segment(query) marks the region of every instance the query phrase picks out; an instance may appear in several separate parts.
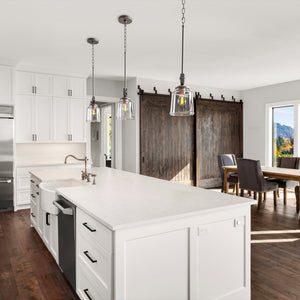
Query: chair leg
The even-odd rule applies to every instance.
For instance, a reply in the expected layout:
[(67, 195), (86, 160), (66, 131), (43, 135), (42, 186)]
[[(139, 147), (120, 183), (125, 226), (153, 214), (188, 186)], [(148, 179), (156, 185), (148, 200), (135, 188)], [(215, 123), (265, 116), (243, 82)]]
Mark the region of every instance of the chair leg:
[(264, 201), (266, 201), (267, 195), (266, 191), (265, 193), (264, 191)]
[(236, 186), (234, 183), (233, 187), (233, 191), (232, 191), (234, 195)]
[(254, 199), (257, 200), (257, 192), (254, 192)]
[(287, 190), (288, 189), (284, 188), (284, 205), (288, 204), (287, 203)]
[(273, 194), (274, 203), (274, 207), (278, 206), (277, 205), (277, 191), (274, 191)]
[(280, 198), (280, 192), (278, 187), (277, 192), (277, 197)]
[(241, 196), (244, 197), (244, 189), (241, 189)]
[(239, 194), (239, 184), (236, 184), (236, 196), (240, 195)]
[[(259, 210), (261, 206), (262, 202), (262, 193), (259, 193), (258, 196), (258, 201), (257, 210)], [(255, 193), (256, 195), (256, 192)]]
[(252, 194), (250, 190), (248, 190), (248, 195), (251, 197)]

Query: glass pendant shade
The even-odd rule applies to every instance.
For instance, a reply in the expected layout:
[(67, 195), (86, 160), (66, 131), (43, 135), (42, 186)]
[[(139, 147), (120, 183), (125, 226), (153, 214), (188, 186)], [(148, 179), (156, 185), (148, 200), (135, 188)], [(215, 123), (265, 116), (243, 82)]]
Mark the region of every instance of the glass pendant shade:
[(171, 101), (170, 115), (173, 116), (190, 116), (194, 115), (194, 105), (193, 94), (187, 86), (181, 85), (176, 87), (174, 92), (172, 92)]
[(130, 98), (126, 97), (122, 97), (119, 102), (117, 108), (117, 116), (116, 114), (117, 119), (122, 120), (133, 120), (135, 119), (134, 108), (134, 104)]
[(97, 104), (90, 103), (89, 108), (88, 106), (87, 112), (86, 121), (94, 123), (96, 122), (100, 122), (100, 109)]

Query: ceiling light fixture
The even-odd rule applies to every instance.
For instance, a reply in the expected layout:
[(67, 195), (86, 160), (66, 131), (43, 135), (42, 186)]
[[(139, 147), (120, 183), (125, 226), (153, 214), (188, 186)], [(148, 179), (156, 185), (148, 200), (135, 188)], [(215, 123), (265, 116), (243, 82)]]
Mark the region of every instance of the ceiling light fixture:
[(132, 19), (130, 16), (126, 15), (122, 15), (118, 17), (119, 24), (120, 23), (124, 25), (124, 80), (123, 93), (123, 97), (121, 97), (117, 107), (117, 116), (116, 114), (117, 119), (122, 120), (132, 120), (135, 118), (134, 105), (133, 101), (128, 97), (127, 80), (127, 25), (131, 23), (132, 23)]
[(93, 38), (89, 38), (88, 37), (87, 42), (92, 45), (92, 98), (89, 106), (87, 109), (87, 113), (86, 118), (87, 122), (91, 122), (95, 123), (96, 122), (100, 122), (100, 109), (96, 103), (95, 100), (95, 63), (94, 46), (98, 44), (99, 42), (97, 39)]
[(181, 64), (180, 85), (176, 87), (174, 92), (172, 92), (171, 101), (170, 116), (190, 116), (194, 115), (194, 107), (193, 94), (188, 87), (184, 85), (185, 83), (185, 76), (183, 72), (184, 52), (184, 40), (185, 18), (185, 0), (182, 0), (182, 20), (181, 18), (182, 26), (182, 39), (181, 43), (182, 51)]

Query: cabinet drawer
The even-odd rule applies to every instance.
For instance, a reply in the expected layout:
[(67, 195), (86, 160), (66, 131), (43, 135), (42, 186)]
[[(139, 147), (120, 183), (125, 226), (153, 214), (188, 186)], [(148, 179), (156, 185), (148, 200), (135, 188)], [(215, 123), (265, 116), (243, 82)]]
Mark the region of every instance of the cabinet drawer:
[(91, 243), (96, 243), (100, 246), (105, 250), (110, 253), (112, 252), (112, 231), (107, 228), (103, 225), (91, 217), (81, 210), (77, 208), (77, 234), (82, 236)]
[(89, 241), (80, 235), (77, 238), (77, 254), (84, 263), (87, 266), (91, 269), (96, 277), (98, 277), (100, 282), (104, 289), (108, 292), (111, 290), (111, 285), (112, 263), (112, 257), (111, 259), (112, 254), (110, 254), (96, 244)]
[(76, 277), (77, 293), (81, 299), (88, 300), (92, 299), (95, 300), (110, 300), (110, 295), (106, 291), (102, 289), (101, 285), (97, 277), (94, 276), (86, 266), (84, 262), (82, 261), (80, 257), (77, 257), (77, 270)]

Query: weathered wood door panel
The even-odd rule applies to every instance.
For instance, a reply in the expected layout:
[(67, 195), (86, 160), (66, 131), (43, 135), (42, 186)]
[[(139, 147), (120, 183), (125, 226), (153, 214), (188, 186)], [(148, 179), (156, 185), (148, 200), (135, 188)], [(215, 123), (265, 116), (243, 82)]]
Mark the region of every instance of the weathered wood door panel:
[(170, 105), (170, 95), (164, 95), (144, 94), (140, 96), (140, 150), (141, 154), (140, 159), (140, 173), (145, 175), (162, 179), (170, 180), (187, 184), (195, 185), (195, 170), (196, 166), (195, 143), (195, 117), (172, 117), (169, 115)]
[(197, 187), (214, 187), (220, 185), (221, 181), (218, 166), (217, 156), (220, 154), (232, 153), (239, 157), (243, 157), (243, 108), (242, 103), (236, 102), (238, 103), (206, 100), (196, 100), (196, 121), (197, 167)]

